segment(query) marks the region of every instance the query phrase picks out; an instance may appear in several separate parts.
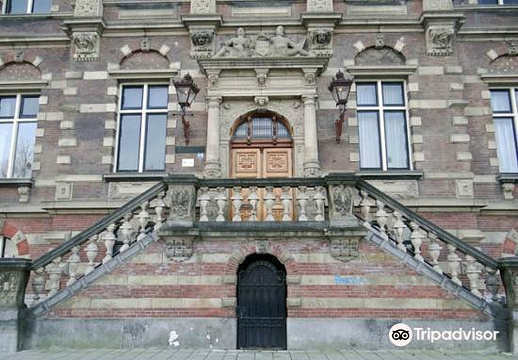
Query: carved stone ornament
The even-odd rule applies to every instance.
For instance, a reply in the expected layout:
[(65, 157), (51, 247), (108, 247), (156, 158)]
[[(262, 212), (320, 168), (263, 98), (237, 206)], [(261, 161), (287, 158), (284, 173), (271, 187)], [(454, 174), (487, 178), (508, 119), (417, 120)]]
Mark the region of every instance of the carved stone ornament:
[(24, 59), (25, 55), (25, 51), (21, 50), (20, 50), (15, 53), (14, 61), (17, 63), (22, 63)]
[(310, 12), (333, 12), (333, 0), (307, 0), (307, 11)]
[(317, 56), (332, 56), (332, 36), (333, 34), (332, 29), (325, 28), (327, 29), (314, 29), (309, 32), (310, 44), (310, 51)]
[(99, 59), (100, 38), (97, 32), (74, 32), (72, 36), (75, 49), (74, 56), (77, 61), (92, 61)]
[(102, 0), (76, 0), (75, 5), (74, 16), (102, 16)]
[(380, 49), (384, 47), (385, 45), (384, 36), (381, 34), (377, 34), (375, 38), (375, 47), (376, 49)]
[(193, 221), (194, 201), (194, 188), (190, 186), (176, 186), (170, 188), (166, 197), (166, 203), (170, 209), (168, 221), (173, 223), (184, 222), (190, 223)]
[(331, 199), (331, 221), (332, 225), (337, 226), (358, 226), (358, 221), (352, 212), (354, 200), (356, 195), (353, 189), (344, 185), (333, 185), (330, 190), (331, 194), (330, 201)]
[(351, 238), (339, 239), (334, 239), (330, 241), (330, 253), (332, 257), (340, 261), (347, 262), (355, 259), (359, 257), (359, 246), (361, 237), (355, 237)]
[(149, 52), (151, 49), (151, 43), (150, 38), (146, 37), (145, 37), (141, 40), (140, 47), (140, 48), (142, 52)]
[(189, 259), (193, 254), (193, 243), (192, 239), (167, 239), (165, 242), (165, 254), (169, 260), (176, 261), (185, 261)]
[(216, 12), (216, 0), (191, 0), (191, 14), (215, 14)]
[(214, 36), (214, 30), (196, 30), (191, 33), (192, 49), (191, 53), (191, 57), (196, 58), (204, 58), (212, 56), (213, 52)]
[(424, 0), (423, 3), (423, 9), (424, 11), (433, 10), (449, 10), (453, 9), (453, 5), (452, 0)]
[(506, 42), (507, 51), (508, 55), (513, 56), (514, 56), (518, 55), (518, 42)]
[(453, 26), (442, 26), (438, 27), (430, 27), (427, 31), (427, 51), (428, 55), (438, 56), (442, 56), (451, 55), (453, 51), (452, 43), (455, 32)]
[(17, 289), (20, 278), (21, 273), (17, 272), (11, 272), (8, 271), (0, 273), (0, 305), (5, 306), (10, 306), (16, 303)]
[(282, 57), (305, 56), (311, 55), (304, 48), (306, 41), (298, 44), (284, 35), (284, 26), (278, 26), (274, 34), (261, 33), (257, 37), (253, 38), (246, 35), (245, 29), (241, 27), (237, 29), (236, 36), (225, 41), (221, 45), (220, 49), (215, 53), (214, 58), (227, 57), (231, 58), (264, 57)]

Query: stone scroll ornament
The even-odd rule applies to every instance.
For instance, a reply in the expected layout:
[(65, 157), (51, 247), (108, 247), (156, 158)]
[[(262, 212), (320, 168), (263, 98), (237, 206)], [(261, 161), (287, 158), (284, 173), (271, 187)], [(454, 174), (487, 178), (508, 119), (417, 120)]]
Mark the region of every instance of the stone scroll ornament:
[(439, 27), (430, 27), (427, 32), (427, 51), (428, 55), (442, 56), (451, 55), (453, 51), (452, 43), (455, 32), (453, 26), (441, 26)]
[(73, 32), (73, 42), (75, 50), (74, 57), (77, 61), (91, 61), (99, 59), (99, 50), (100, 40), (99, 35), (95, 32)]
[(284, 26), (278, 26), (274, 35), (262, 33), (254, 38), (247, 36), (244, 28), (241, 27), (237, 29), (236, 36), (223, 42), (219, 50), (215, 53), (214, 58), (224, 58), (222, 57), (235, 58), (262, 57), (282, 57), (305, 56), (313, 55), (305, 49), (307, 41), (299, 44), (285, 36)]

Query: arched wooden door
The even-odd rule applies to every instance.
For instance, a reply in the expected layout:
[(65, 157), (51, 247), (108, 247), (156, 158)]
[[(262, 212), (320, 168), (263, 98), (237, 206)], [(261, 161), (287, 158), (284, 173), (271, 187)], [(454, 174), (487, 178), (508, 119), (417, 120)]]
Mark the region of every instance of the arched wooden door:
[(287, 345), (286, 338), (286, 274), (284, 269), (268, 259), (260, 257), (248, 263), (238, 271), (237, 312), (238, 337), (237, 341), (239, 349), (286, 349)]
[[(231, 142), (231, 170), (233, 178), (288, 178), (293, 176), (292, 141), (291, 132), (286, 121), (273, 113), (267, 112), (255, 113), (244, 116), (235, 128)], [(273, 190), (277, 199), (273, 209), (274, 218), (278, 221), (282, 218), (282, 207), (280, 203), (280, 197), (283, 189), (277, 188)], [(244, 189), (242, 193), (244, 203), (242, 207), (241, 216), (245, 222), (250, 216), (249, 205), (247, 200), (249, 195), (249, 189)], [(257, 215), (257, 220), (262, 221), (266, 215), (263, 204), (264, 189), (259, 189), (259, 201)]]

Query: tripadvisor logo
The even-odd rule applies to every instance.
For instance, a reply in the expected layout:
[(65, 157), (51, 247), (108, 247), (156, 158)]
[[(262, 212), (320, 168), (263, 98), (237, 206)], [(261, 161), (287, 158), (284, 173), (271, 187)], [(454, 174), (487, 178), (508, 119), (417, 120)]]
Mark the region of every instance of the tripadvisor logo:
[(424, 341), (432, 343), (436, 341), (495, 341), (500, 331), (487, 331), (477, 330), (474, 328), (467, 330), (460, 328), (456, 330), (450, 330), (440, 331), (429, 328), (421, 328), (417, 327), (412, 329), (407, 325), (403, 323), (397, 323), (390, 328), (388, 336), (391, 343), (396, 346), (400, 347), (407, 346), (414, 339), (417, 341)]

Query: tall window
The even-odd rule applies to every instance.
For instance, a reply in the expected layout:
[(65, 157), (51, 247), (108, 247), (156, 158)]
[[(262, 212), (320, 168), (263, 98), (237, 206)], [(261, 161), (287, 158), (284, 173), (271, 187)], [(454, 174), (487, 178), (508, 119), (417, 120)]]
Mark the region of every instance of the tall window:
[(33, 158), (35, 138), (35, 134), (37, 126), (37, 115), (39, 107), (39, 95), (18, 94), (16, 95), (0, 96), (0, 178), (29, 178), (31, 175), (31, 165)]
[(357, 114), (359, 130), (360, 164), (360, 169), (377, 169), (381, 170), (402, 169), (409, 169), (410, 165), (409, 154), (407, 123), (407, 111), (405, 98), (404, 83), (400, 82), (386, 82), (378, 81), (357, 83)]
[(117, 171), (131, 171), (135, 172), (152, 171), (165, 171), (166, 125), (167, 121), (168, 85), (155, 85), (145, 84), (143, 85), (126, 85), (121, 87), (121, 93), (119, 110)]
[(517, 155), (518, 151), (517, 142), (517, 133), (516, 131), (518, 123), (518, 105), (517, 101), (518, 95), (518, 88), (512, 88), (510, 89), (499, 89), (491, 90), (491, 104), (493, 112), (493, 118), (495, 129), (495, 133), (497, 145), (497, 153), (501, 172), (506, 173), (518, 173), (518, 160)]
[(4, 2), (3, 14), (18, 14), (45, 13), (49, 13), (50, 11), (52, 0), (8, 0)]

